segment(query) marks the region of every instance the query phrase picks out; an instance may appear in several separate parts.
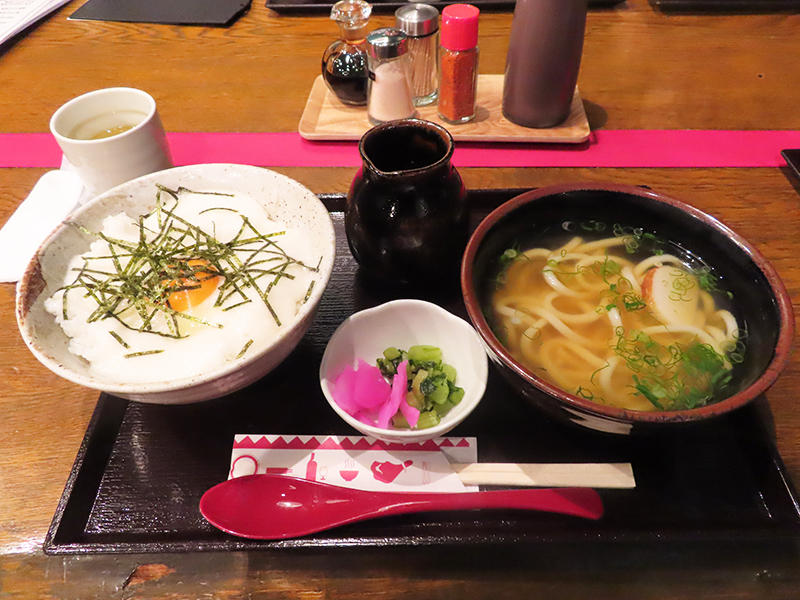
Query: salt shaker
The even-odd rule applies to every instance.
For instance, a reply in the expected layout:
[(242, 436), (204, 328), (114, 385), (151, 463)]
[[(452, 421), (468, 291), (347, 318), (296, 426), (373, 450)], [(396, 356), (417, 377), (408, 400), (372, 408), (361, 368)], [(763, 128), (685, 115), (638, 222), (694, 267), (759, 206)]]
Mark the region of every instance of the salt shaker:
[(467, 4), (452, 4), (442, 10), (440, 73), (438, 112), (440, 118), (451, 124), (458, 124), (466, 122), (474, 118), (476, 110), (477, 83), (479, 50), (477, 45), (479, 10), (475, 6)]
[(407, 53), (407, 35), (400, 30), (388, 27), (378, 29), (370, 33), (367, 37), (370, 71), (368, 89), (368, 102), (367, 109), (369, 121), (374, 125), (393, 120), (408, 118), (415, 115), (409, 65), (409, 57)]
[(396, 27), (408, 35), (408, 52), (410, 59), (410, 66), (414, 106), (425, 106), (434, 102), (438, 94), (438, 57), (439, 35), (439, 11), (431, 5), (415, 3), (402, 6), (395, 13)]
[(329, 45), (324, 52), (322, 60), (322, 75), (328, 87), (341, 102), (348, 105), (365, 105), (367, 101), (368, 73), (368, 60), (365, 40), (367, 27), (373, 6), (363, 0), (341, 0), (332, 6), (330, 18), (336, 22), (340, 31), (340, 38)]

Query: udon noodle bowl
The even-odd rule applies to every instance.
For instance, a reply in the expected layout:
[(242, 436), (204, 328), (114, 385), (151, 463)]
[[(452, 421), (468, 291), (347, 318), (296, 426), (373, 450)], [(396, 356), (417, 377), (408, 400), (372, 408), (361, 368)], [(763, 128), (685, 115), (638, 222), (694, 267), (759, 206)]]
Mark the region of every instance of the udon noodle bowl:
[(568, 392), (601, 404), (638, 411), (686, 410), (709, 404), (725, 396), (736, 364), (742, 361), (747, 331), (730, 310), (732, 300), (709, 268), (653, 235), (616, 227), (613, 233), (568, 236), (551, 247), (510, 248), (501, 257), (502, 268), (493, 283), (489, 320), (498, 339), (506, 346), (514, 358), (534, 374)]

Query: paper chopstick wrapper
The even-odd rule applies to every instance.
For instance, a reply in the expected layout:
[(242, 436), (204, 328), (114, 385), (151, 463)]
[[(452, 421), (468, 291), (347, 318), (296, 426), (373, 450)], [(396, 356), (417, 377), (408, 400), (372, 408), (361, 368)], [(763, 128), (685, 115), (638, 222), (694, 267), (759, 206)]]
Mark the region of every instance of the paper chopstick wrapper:
[(477, 458), (477, 443), (475, 438), (442, 438), (418, 444), (394, 444), (360, 436), (236, 435), (234, 441), (229, 478), (252, 474), (282, 474), (347, 487), (371, 491), (407, 491), (455, 492), (472, 491), (478, 488), (464, 485), (450, 466), (451, 462), (474, 462)]

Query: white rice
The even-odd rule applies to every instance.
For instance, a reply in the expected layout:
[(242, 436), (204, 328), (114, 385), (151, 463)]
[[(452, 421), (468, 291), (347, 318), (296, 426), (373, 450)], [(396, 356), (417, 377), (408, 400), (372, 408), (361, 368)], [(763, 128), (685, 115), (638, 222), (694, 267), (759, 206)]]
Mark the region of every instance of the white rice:
[[(245, 291), (251, 301), (227, 311), (213, 305), (217, 298), (217, 291), (190, 312), (194, 317), (223, 326), (219, 328), (180, 319), (180, 331), (189, 337), (176, 339), (150, 333), (133, 331), (111, 318), (88, 323), (87, 318), (97, 309), (97, 303), (80, 289), (69, 290), (67, 300), (67, 320), (62, 317), (64, 291), (58, 291), (44, 303), (70, 338), (70, 351), (86, 359), (96, 375), (111, 381), (126, 383), (146, 383), (176, 380), (215, 370), (236, 359), (248, 341), (253, 340), (250, 351), (277, 335), (279, 326), (256, 291), (251, 288)], [(285, 253), (309, 266), (316, 266), (320, 257), (310, 255), (308, 239), (299, 231), (287, 231), (283, 224), (271, 220), (262, 206), (252, 198), (241, 194), (231, 196), (183, 193), (174, 212), (222, 242), (230, 241), (240, 231), (244, 214), (261, 234), (286, 231), (274, 239)], [(269, 301), (283, 326), (289, 323), (302, 305), (316, 273), (299, 265), (293, 265), (287, 270), (295, 279), (281, 278), (269, 294)], [(107, 236), (136, 242), (139, 236), (138, 216), (121, 213), (104, 219), (102, 232)], [(84, 256), (108, 256), (110, 246), (101, 239), (93, 243), (89, 252), (72, 258), (64, 285), (74, 283), (77, 270), (84, 264)], [(114, 269), (110, 259), (99, 259), (91, 262), (94, 268)], [(241, 296), (229, 299), (224, 306), (241, 303)], [(129, 347), (124, 347), (112, 334), (113, 330)], [(136, 356), (128, 355), (158, 350), (163, 352)], [(227, 207), (233, 210), (207, 210)], [(136, 322), (134, 315), (125, 322)], [(264, 288), (267, 280), (258, 284)]]

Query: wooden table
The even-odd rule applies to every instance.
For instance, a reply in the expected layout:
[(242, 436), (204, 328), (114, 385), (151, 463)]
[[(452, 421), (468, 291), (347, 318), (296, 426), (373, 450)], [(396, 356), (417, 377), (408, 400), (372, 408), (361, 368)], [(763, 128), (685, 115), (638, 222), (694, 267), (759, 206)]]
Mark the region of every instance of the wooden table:
[[(573, 560), (556, 560), (544, 549), (497, 553), (476, 549), (461, 553), (415, 549), (389, 554), (367, 551), (46, 557), (41, 546), (99, 394), (70, 384), (41, 366), (26, 349), (15, 327), (13, 284), (0, 285), (0, 594), (9, 598), (263, 598), (405, 597), (648, 598), (796, 598), (800, 592), (800, 555), (794, 542), (777, 551), (756, 544), (733, 547), (615, 547), (602, 554), (578, 553)], [(0, 49), (0, 133), (47, 132), (49, 116), (66, 100), (92, 89), (120, 85), (144, 88), (156, 98), (168, 131), (295, 132), (324, 47), (336, 36), (328, 16), (280, 16), (256, 0), (250, 12), (229, 28), (214, 28), (66, 21), (81, 2), (72, 3)], [(590, 12), (579, 85), (593, 129), (800, 129), (800, 112), (792, 102), (800, 88), (800, 15), (664, 15), (642, 0), (629, 0), (614, 9)], [(800, 184), (786, 168), (659, 169), (655, 168), (472, 168), (461, 171), (468, 188), (534, 187), (573, 180), (642, 184), (684, 200), (712, 214), (754, 243), (778, 269), (794, 301), (800, 303)], [(796, 358), (767, 396), (774, 415), (777, 443), (792, 478), (800, 482), (800, 416), (794, 389), (800, 382), (800, 358)], [(485, 11), (480, 21), (481, 73), (503, 72), (511, 14)], [(0, 171), (0, 223), (4, 223), (47, 169), (17, 168)], [(317, 192), (345, 192), (355, 171), (351, 168), (277, 168)], [(375, 16), (373, 25), (391, 25), (391, 15)]]

